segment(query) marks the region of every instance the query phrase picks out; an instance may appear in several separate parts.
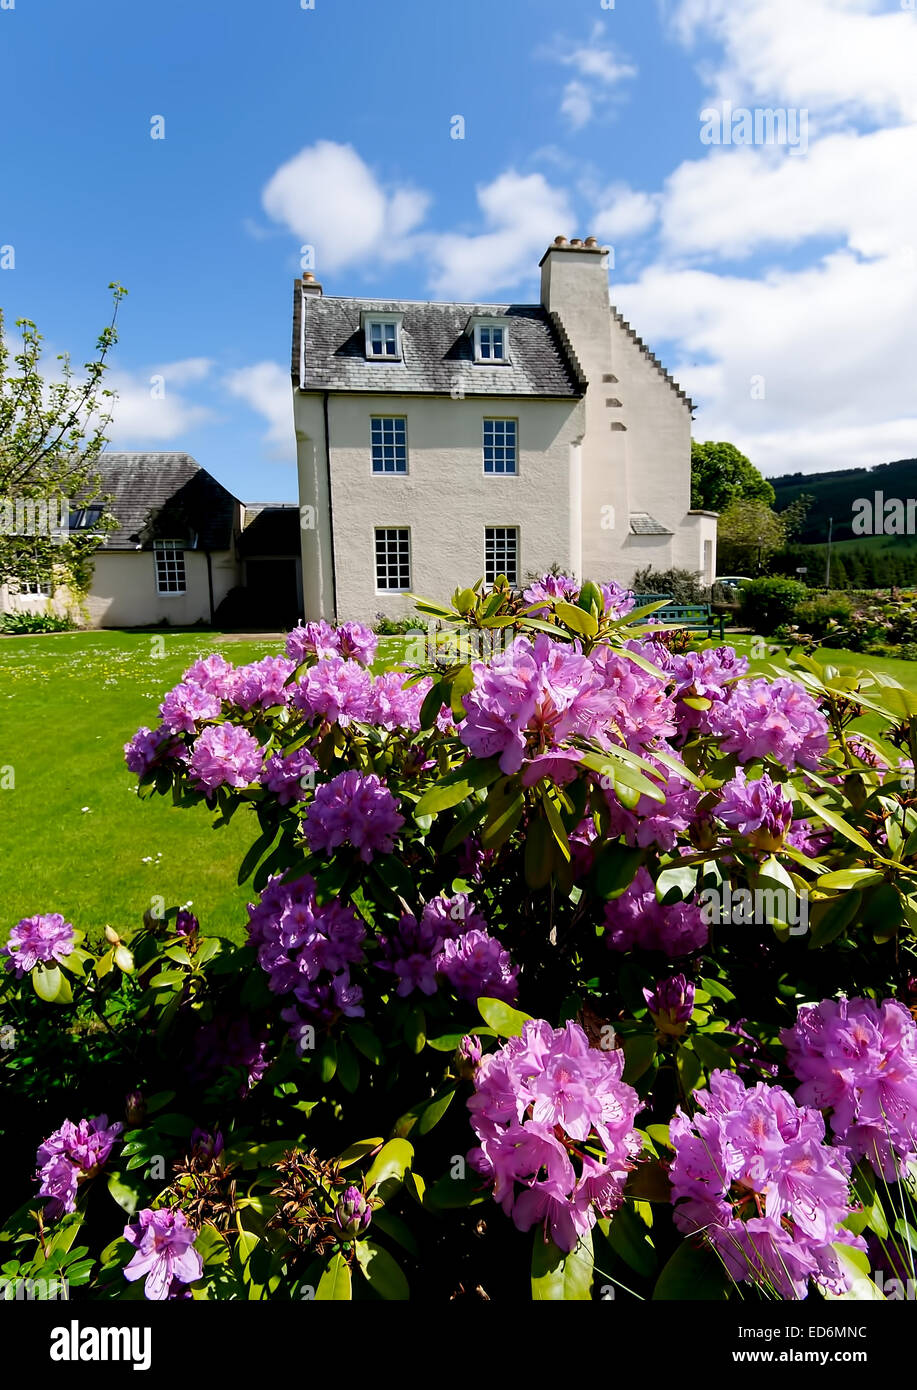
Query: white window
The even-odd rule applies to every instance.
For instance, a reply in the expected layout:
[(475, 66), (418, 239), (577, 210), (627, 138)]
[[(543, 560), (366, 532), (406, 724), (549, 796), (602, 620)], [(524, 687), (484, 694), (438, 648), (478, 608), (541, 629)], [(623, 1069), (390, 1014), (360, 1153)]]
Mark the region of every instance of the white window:
[(485, 419), (483, 423), (483, 453), (485, 474), (515, 474), (517, 470), (517, 422), (512, 419)]
[(371, 417), (371, 436), (372, 470), (373, 474), (405, 474), (407, 469), (406, 419), (402, 417)]
[(52, 585), (50, 579), (32, 578), (18, 581), (18, 595), (23, 596), (31, 596), (50, 597), (52, 593)]
[(365, 349), (367, 358), (378, 360), (399, 361), (402, 356), (401, 331), (401, 314), (397, 315), (379, 316), (364, 315)]
[(485, 582), (492, 585), (499, 575), (504, 575), (510, 584), (514, 586), (518, 584), (519, 531), (517, 527), (485, 527)]
[(507, 338), (506, 329), (502, 326), (488, 325), (478, 325), (475, 333), (476, 361), (484, 363), (490, 362), (503, 363), (507, 361)]
[(409, 592), (411, 585), (410, 546), (410, 537), (408, 528), (375, 528), (375, 551), (376, 585), (378, 591)]
[(156, 575), (157, 594), (163, 596), (184, 594), (186, 590), (186, 576), (184, 550), (182, 542), (175, 540), (159, 540), (154, 543), (154, 559)]

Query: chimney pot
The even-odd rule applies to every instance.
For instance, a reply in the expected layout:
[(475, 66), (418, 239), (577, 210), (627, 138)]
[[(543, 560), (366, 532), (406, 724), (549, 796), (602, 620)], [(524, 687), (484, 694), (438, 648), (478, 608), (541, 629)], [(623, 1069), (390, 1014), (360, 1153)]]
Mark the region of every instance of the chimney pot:
[(567, 244), (567, 238), (563, 235), (557, 235), (554, 240), (554, 246), (562, 246)]
[(585, 241), (585, 246), (589, 248), (595, 248), (598, 244), (597, 238), (594, 236), (588, 236)]
[(570, 242), (571, 247), (579, 247), (583, 245), (582, 239), (578, 238), (572, 238)]

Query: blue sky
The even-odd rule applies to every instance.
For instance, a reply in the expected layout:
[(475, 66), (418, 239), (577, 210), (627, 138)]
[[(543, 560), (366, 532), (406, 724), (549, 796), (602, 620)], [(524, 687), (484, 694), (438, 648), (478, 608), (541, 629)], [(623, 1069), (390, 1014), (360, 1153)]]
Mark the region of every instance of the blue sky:
[[(538, 257), (553, 234), (595, 234), (615, 249), (612, 297), (699, 404), (696, 436), (734, 439), (766, 472), (848, 466), (917, 454), (913, 353), (917, 284), (917, 12), (884, 0), (619, 0), (608, 10), (597, 0), (316, 0), (312, 10), (293, 0), (168, 0), (125, 6), (122, 0), (18, 0), (0, 11), (0, 119), (3, 131), (0, 247), (13, 247), (15, 265), (0, 272), (0, 301), (9, 324), (22, 314), (37, 321), (51, 348), (84, 361), (108, 311), (107, 282), (126, 284), (112, 384), (120, 391), (111, 447), (186, 450), (248, 500), (296, 496), (288, 378), (291, 292), (303, 245), (313, 246), (325, 292), (414, 298), (535, 299)], [(806, 139), (795, 146), (713, 146), (700, 140), (703, 110), (723, 105), (805, 112)], [(465, 139), (450, 138), (455, 115), (465, 118)], [(165, 139), (150, 138), (154, 117), (163, 118)], [(165, 396), (151, 396), (151, 377), (163, 377)]]

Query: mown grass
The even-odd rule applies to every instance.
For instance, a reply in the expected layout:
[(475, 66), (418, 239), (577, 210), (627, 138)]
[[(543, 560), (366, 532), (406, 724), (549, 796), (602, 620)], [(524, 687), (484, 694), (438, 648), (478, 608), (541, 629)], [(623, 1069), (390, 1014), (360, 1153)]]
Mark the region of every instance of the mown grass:
[(17, 920), (32, 913), (58, 911), (83, 930), (136, 925), (157, 895), (168, 905), (189, 902), (208, 929), (236, 936), (244, 924), (247, 892), (236, 884), (237, 868), (252, 838), (252, 818), (241, 812), (228, 827), (214, 832), (206, 807), (178, 810), (162, 797), (140, 802), (123, 758), (123, 746), (140, 724), (155, 726), (161, 696), (196, 658), (217, 649), (239, 664), (279, 651), (275, 641), (238, 641), (207, 633), (107, 633), (94, 632), (0, 640), (0, 788), (0, 940)]

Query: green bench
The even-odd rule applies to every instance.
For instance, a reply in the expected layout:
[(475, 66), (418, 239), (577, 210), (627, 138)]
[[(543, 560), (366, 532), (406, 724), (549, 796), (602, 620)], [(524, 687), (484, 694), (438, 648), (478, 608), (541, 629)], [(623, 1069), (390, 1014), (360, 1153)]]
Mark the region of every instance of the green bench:
[[(704, 630), (711, 640), (714, 636), (714, 628), (718, 625), (720, 641), (725, 640), (725, 618), (723, 614), (714, 614), (712, 605), (703, 603), (679, 604), (667, 601), (664, 606), (650, 616), (666, 624), (694, 631)], [(635, 609), (672, 599), (670, 595), (662, 594), (635, 594)]]

